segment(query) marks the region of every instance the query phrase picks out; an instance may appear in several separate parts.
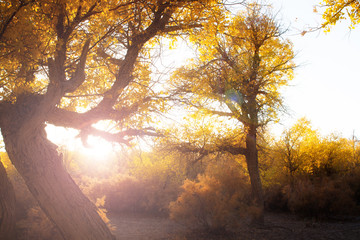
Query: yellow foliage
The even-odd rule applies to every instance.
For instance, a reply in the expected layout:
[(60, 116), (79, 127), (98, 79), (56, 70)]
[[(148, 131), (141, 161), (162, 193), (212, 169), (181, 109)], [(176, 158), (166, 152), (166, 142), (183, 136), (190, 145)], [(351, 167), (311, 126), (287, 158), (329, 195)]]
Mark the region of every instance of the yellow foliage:
[(106, 196), (104, 196), (100, 198), (97, 198), (95, 204), (98, 209), (97, 210), (97, 211), (99, 215), (105, 223), (106, 223), (110, 230), (115, 230), (115, 226), (112, 225), (106, 214), (107, 212), (108, 211), (104, 208), (105, 204), (105, 200)]
[(360, 23), (360, 2), (357, 0), (323, 0), (320, 5), (326, 8), (323, 14), (323, 18), (325, 21), (322, 26), (324, 27), (326, 32), (330, 31), (331, 26), (344, 19), (349, 18), (351, 22), (350, 27), (350, 28), (354, 29), (356, 25)]
[(359, 201), (359, 197), (357, 193), (360, 188), (358, 182), (359, 176), (359, 147), (355, 141), (355, 137), (352, 139), (345, 139), (335, 134), (331, 134), (327, 136), (321, 136), (318, 131), (312, 128), (310, 122), (305, 118), (301, 118), (290, 128), (284, 131), (280, 139), (268, 147), (266, 155), (261, 155), (260, 165), (265, 165), (263, 172), (263, 180), (264, 180), (266, 204), (270, 209), (287, 209), (301, 215), (317, 217), (325, 217), (337, 214), (351, 213), (356, 214), (359, 210), (355, 203)]
[[(75, 75), (81, 54), (86, 41), (90, 40), (90, 46), (85, 65), (85, 81), (74, 91), (61, 100), (60, 107), (73, 111), (83, 112), (92, 108), (103, 98), (103, 94), (108, 91), (117, 79), (129, 79), (129, 82), (115, 92), (118, 97), (117, 106), (122, 107), (130, 107), (135, 104), (142, 105), (139, 110), (142, 114), (137, 115), (133, 122), (151, 122), (152, 117), (145, 113), (149, 111), (165, 111), (164, 104), (158, 99), (153, 98), (159, 94), (153, 89), (156, 82), (151, 79), (152, 66), (149, 59), (158, 57), (153, 49), (158, 47), (158, 38), (170, 38), (170, 48), (174, 46), (178, 32), (191, 32), (193, 27), (199, 25), (209, 15), (222, 12), (223, 8), (222, 4), (212, 0), (200, 1), (170, 1), (163, 3), (156, 0), (146, 1), (100, 1), (96, 0), (82, 1), (55, 1), (51, 0), (27, 1), (18, 1), (6, 0), (0, 2), (0, 63), (2, 67), (0, 73), (1, 100), (16, 101), (17, 96), (24, 94), (42, 94), (46, 92), (50, 82), (67, 81)], [(55, 59), (58, 67), (56, 76), (59, 80), (50, 79), (49, 59)], [(162, 27), (154, 31), (154, 22), (159, 20), (157, 15), (160, 10), (162, 22), (166, 23), (166, 28)], [(125, 58), (135, 58), (135, 66), (125, 66)], [(123, 76), (118, 72), (125, 68), (127, 73)], [(136, 48), (140, 48), (138, 52), (131, 52)], [(166, 20), (167, 15), (171, 16), (170, 21)], [(114, 96), (108, 93), (107, 97)], [(147, 101), (141, 101), (147, 97)]]
[(223, 231), (230, 227), (236, 227), (239, 219), (245, 216), (249, 213), (249, 186), (247, 181), (236, 168), (224, 168), (220, 171), (211, 169), (214, 165), (208, 167), (206, 175), (198, 175), (197, 181), (186, 180), (182, 186), (183, 190), (176, 201), (170, 203), (170, 218), (183, 222), (191, 226), (199, 226), (204, 227), (210, 231)]
[[(203, 30), (195, 33), (190, 39), (199, 47), (199, 58), (189, 65), (178, 70), (172, 77), (172, 83), (180, 92), (184, 91), (184, 98), (188, 99), (189, 104), (211, 115), (223, 113), (226, 117), (231, 113), (233, 118), (245, 124), (250, 123), (261, 124), (277, 118), (277, 113), (282, 104), (282, 99), (280, 95), (280, 89), (288, 84), (293, 77), (293, 70), (295, 66), (293, 60), (294, 56), (292, 43), (288, 40), (281, 38), (282, 31), (276, 21), (268, 13), (263, 13), (258, 5), (254, 4), (249, 7), (248, 11), (231, 18), (221, 14), (211, 22), (204, 24)], [(256, 117), (250, 116), (250, 112), (256, 112)], [(252, 99), (257, 103), (251, 106)]]
[(7, 168), (12, 167), (12, 164), (6, 152), (0, 152), (0, 159), (2, 163), (7, 171), (10, 170)]

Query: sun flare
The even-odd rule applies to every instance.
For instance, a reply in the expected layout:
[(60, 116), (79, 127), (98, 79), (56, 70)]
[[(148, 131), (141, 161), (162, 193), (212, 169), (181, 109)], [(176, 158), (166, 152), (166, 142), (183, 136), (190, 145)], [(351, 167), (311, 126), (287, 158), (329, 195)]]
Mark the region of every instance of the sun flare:
[(116, 150), (114, 144), (103, 139), (99, 137), (92, 136), (88, 136), (86, 143), (83, 143), (78, 136), (78, 131), (72, 129), (68, 129), (57, 127), (49, 124), (46, 128), (48, 139), (59, 146), (63, 146), (65, 148), (69, 151), (73, 152), (77, 152), (83, 155), (90, 160), (96, 162), (106, 162), (114, 154)]
[(114, 145), (111, 143), (99, 137), (89, 136), (87, 140), (87, 146), (81, 146), (80, 151), (83, 154), (95, 161), (106, 161), (115, 150), (114, 149)]

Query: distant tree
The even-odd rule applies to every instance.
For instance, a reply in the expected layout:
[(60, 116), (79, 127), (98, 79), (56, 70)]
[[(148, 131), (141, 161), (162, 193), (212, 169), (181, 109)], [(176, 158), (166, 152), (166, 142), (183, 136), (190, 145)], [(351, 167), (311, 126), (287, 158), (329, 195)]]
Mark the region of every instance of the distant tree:
[[(228, 117), (235, 123), (241, 123), (243, 134), (242, 141), (221, 141), (199, 148), (190, 143), (180, 145), (183, 151), (197, 151), (204, 154), (216, 151), (226, 151), (232, 154), (245, 156), (251, 183), (254, 204), (260, 209), (260, 214), (254, 217), (254, 222), (263, 223), (264, 218), (263, 213), (264, 199), (258, 164), (258, 156), (257, 139), (259, 129), (269, 122), (277, 119), (277, 114), (282, 108), (282, 100), (280, 92), (281, 87), (286, 86), (288, 81), (292, 79), (294, 67), (292, 45), (289, 41), (283, 38), (283, 31), (273, 16), (258, 4), (250, 4), (246, 11), (234, 17), (230, 21), (225, 16), (207, 24), (202, 31), (195, 32), (192, 38), (199, 51), (199, 57), (190, 65), (179, 70), (173, 78), (173, 83), (176, 87), (175, 93), (180, 95), (179, 100), (195, 108), (204, 115)], [(233, 138), (237, 140), (242, 138)]]
[(350, 167), (355, 165), (353, 155), (352, 142), (335, 134), (331, 134), (325, 137), (320, 135), (318, 131), (314, 129), (306, 118), (301, 118), (290, 128), (284, 131), (280, 139), (275, 144), (273, 149), (275, 153), (275, 157), (280, 163), (280, 168), (285, 168), (288, 174), (291, 183), (293, 183), (297, 175), (303, 175), (323, 177), (344, 173), (350, 169)]
[(274, 148), (276, 155), (277, 161), (281, 161), (281, 165), (285, 167), (290, 177), (290, 183), (293, 184), (296, 173), (302, 169), (307, 155), (306, 148), (308, 142), (312, 136), (316, 136), (316, 131), (312, 130), (309, 121), (304, 118), (300, 118), (291, 128), (284, 131), (281, 136), (280, 140), (276, 143)]

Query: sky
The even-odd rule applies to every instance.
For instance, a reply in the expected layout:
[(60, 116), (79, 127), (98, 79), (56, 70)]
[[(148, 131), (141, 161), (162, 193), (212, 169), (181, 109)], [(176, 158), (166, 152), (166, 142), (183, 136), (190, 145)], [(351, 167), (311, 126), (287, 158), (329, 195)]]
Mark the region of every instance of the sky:
[(273, 5), (275, 10), (279, 10), (278, 17), (285, 26), (289, 26), (289, 31), (284, 35), (294, 43), (294, 49), (297, 54), (295, 61), (299, 66), (295, 71), (295, 77), (288, 88), (283, 93), (284, 99), (288, 109), (288, 114), (282, 117), (281, 124), (275, 128), (277, 132), (292, 125), (299, 117), (305, 117), (311, 121), (312, 126), (325, 135), (332, 133), (337, 133), (344, 137), (351, 137), (354, 131), (356, 137), (360, 138), (360, 79), (359, 72), (360, 64), (359, 60), (360, 50), (360, 26), (352, 30), (349, 29), (349, 21), (344, 21), (331, 28), (330, 33), (325, 33), (321, 30), (313, 33), (308, 33), (303, 36), (300, 34), (305, 28), (318, 26), (322, 22), (322, 18), (320, 14), (313, 11), (314, 6), (319, 4), (319, 0), (272, 0)]

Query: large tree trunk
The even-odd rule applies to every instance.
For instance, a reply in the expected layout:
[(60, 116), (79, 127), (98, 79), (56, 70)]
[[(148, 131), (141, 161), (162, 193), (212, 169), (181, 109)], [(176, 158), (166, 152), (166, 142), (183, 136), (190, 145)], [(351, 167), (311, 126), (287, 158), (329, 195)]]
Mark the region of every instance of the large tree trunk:
[(8, 177), (5, 169), (0, 158), (0, 239), (7, 240), (11, 240), (16, 239), (15, 234), (15, 225), (16, 221), (15, 212), (15, 193), (12, 185)]
[(64, 239), (78, 240), (87, 239), (102, 240), (115, 239), (106, 225), (97, 212), (97, 208), (81, 191), (77, 185), (63, 167), (61, 156), (57, 153), (57, 146), (52, 143), (47, 139), (44, 124), (35, 124), (38, 126), (22, 128), (21, 120), (14, 117), (11, 123), (2, 128), (2, 132), (6, 149), (10, 159), (18, 171), (22, 176), (30, 191), (38, 202), (41, 208), (58, 229), (62, 235)]
[(246, 137), (246, 145), (247, 151), (246, 158), (247, 166), (250, 178), (252, 192), (252, 196), (254, 203), (257, 208), (256, 212), (254, 213), (253, 220), (253, 224), (260, 224), (260, 225), (264, 224), (264, 201), (262, 185), (260, 177), (259, 169), (258, 164), (258, 154), (256, 136), (256, 127), (253, 125), (249, 125)]

